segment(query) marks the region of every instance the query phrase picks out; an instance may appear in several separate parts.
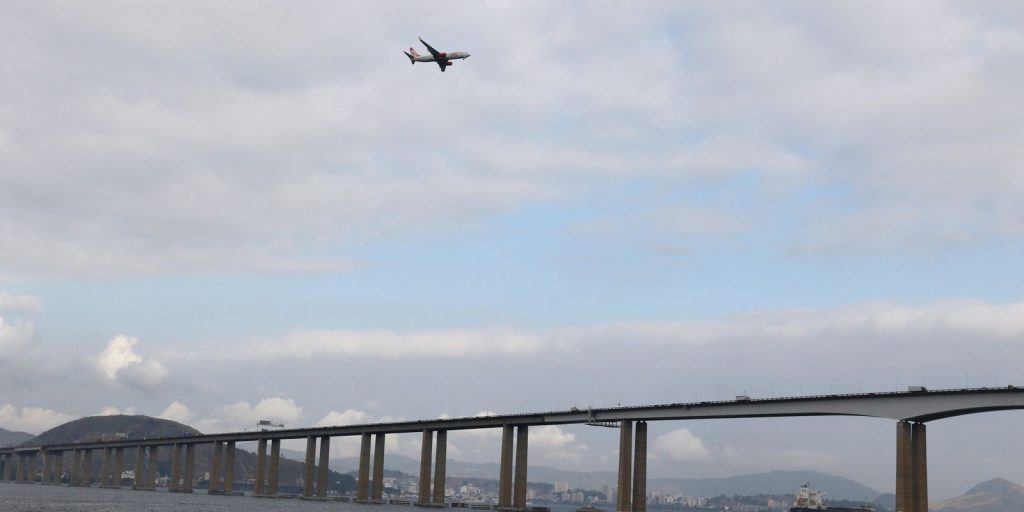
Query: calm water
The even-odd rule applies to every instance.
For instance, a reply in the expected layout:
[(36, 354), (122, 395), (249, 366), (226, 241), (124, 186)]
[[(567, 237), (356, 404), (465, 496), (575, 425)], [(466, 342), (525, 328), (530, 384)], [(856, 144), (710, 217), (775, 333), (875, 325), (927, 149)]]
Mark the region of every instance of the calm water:
[(387, 505), (367, 505), (334, 501), (325, 502), (294, 499), (278, 499), (256, 498), (249, 496), (229, 496), (207, 495), (203, 489), (193, 494), (170, 493), (163, 490), (154, 491), (134, 491), (130, 489), (112, 489), (33, 485), (2, 482), (0, 486), (0, 512), (57, 511), (80, 511), (143, 512), (177, 510), (218, 512), (307, 511), (360, 512), (413, 512), (428, 510), (409, 506)]

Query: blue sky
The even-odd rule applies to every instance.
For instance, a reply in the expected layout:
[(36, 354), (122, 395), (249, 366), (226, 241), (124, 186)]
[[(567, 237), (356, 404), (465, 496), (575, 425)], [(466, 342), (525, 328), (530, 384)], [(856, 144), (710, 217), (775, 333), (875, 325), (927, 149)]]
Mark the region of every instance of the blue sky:
[[(37, 432), (77, 416), (121, 412), (161, 415), (211, 431), (239, 429), (265, 418), (300, 425), (727, 397), (884, 390), (915, 384), (942, 387), (1021, 384), (1024, 300), (1019, 262), (1024, 260), (1022, 55), (1021, 7), (1014, 3), (917, 2), (619, 3), (462, 2), (439, 10), (427, 4), (389, 2), (344, 6), (326, 2), (238, 4), (0, 2), (0, 57), (8, 69), (0, 85), (0, 358), (0, 427)], [(892, 425), (879, 420), (668, 424), (654, 427), (653, 475), (714, 476), (775, 469), (815, 469), (850, 476), (884, 491), (892, 489)], [(987, 477), (1021, 474), (1022, 453), (993, 442), (1023, 419), (1008, 413), (939, 423), (931, 432), (933, 496), (951, 497)], [(537, 463), (577, 469), (612, 469), (615, 445), (589, 429), (536, 432)], [(443, 74), (429, 64), (408, 65), (400, 52), (421, 36), (439, 48), (473, 53)], [(496, 459), (492, 437), (455, 437), (449, 453), (467, 460)], [(389, 448), (415, 456), (414, 440)]]

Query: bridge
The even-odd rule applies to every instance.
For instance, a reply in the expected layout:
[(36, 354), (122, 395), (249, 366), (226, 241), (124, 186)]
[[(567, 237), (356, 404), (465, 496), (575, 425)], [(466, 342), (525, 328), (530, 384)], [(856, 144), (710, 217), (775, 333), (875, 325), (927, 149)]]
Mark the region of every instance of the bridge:
[[(3, 481), (35, 483), (37, 458), (43, 459), (40, 483), (59, 484), (66, 465), (64, 454), (71, 454), (69, 481), (70, 486), (120, 487), (126, 449), (136, 452), (134, 490), (156, 490), (158, 450), (170, 448), (173, 453), (169, 492), (193, 492), (197, 445), (213, 444), (209, 493), (234, 495), (235, 446), (241, 442), (257, 442), (254, 496), (277, 496), (281, 440), (306, 439), (303, 497), (327, 500), (328, 464), (332, 437), (360, 436), (361, 443), (355, 501), (363, 503), (382, 503), (385, 434), (422, 433), (418, 497), (417, 506), (445, 507), (444, 495), (447, 431), (501, 428), (498, 510), (526, 510), (529, 427), (546, 425), (587, 424), (619, 427), (617, 512), (646, 512), (647, 425), (648, 421), (813, 416), (865, 416), (896, 420), (896, 512), (928, 512), (926, 422), (962, 415), (992, 411), (1024, 409), (1024, 387), (930, 390), (914, 386), (903, 392), (868, 393), (759, 399), (739, 396), (735, 400), (605, 408), (573, 409), (547, 412), (249, 432), (239, 432), (176, 437), (84, 442), (68, 444), (0, 448), (0, 469)], [(103, 456), (99, 475), (92, 476), (94, 452)]]

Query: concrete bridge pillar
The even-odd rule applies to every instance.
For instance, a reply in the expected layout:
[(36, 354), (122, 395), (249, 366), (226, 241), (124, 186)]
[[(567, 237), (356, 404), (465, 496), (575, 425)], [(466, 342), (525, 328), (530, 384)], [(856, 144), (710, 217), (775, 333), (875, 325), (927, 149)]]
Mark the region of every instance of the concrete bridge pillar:
[(53, 453), (42, 448), (39, 450), (39, 455), (42, 460), (42, 470), (40, 479), (40, 483), (45, 484), (50, 483), (52, 479)]
[(225, 462), (223, 488), (224, 493), (231, 496), (233, 493), (234, 473), (235, 465), (235, 441), (227, 441), (225, 448)]
[(72, 452), (72, 459), (68, 485), (71, 486), (81, 486), (81, 450), (73, 449)]
[(3, 455), (0, 461), (0, 466), (2, 466), (2, 472), (0, 472), (0, 479), (6, 480), (10, 480), (11, 455)]
[(265, 491), (264, 483), (265, 479), (266, 463), (266, 449), (267, 439), (259, 439), (257, 446), (257, 459), (254, 492), (255, 495), (263, 495)]
[(185, 492), (189, 493), (193, 492), (193, 488), (195, 468), (195, 464), (196, 444), (190, 443), (185, 446), (184, 480), (182, 490)]
[(528, 472), (528, 444), (529, 428), (526, 424), (517, 426), (515, 454), (516, 452), (514, 476), (515, 474), (513, 497), (513, 508), (526, 509), (527, 484)]
[(34, 484), (35, 480), (37, 471), (37, 457), (34, 453), (29, 456), (28, 477), (27, 481)]
[(154, 445), (155, 446), (149, 446), (147, 452), (147, 459), (145, 471), (145, 479), (143, 487), (146, 490), (151, 490), (155, 491), (158, 468), (158, 446)]
[(182, 450), (185, 447), (180, 443), (175, 443), (172, 448), (172, 458), (171, 479), (168, 486), (169, 491), (176, 491), (180, 490), (182, 469), (182, 461), (183, 457)]
[(498, 507), (510, 507), (512, 503), (513, 446), (514, 426), (505, 424), (502, 428), (502, 440), (500, 458)]
[(99, 486), (102, 487), (109, 485), (109, 478), (111, 470), (112, 460), (111, 448), (106, 447), (102, 448), (102, 457), (99, 478)]
[(323, 498), (327, 496), (329, 472), (330, 444), (330, 436), (324, 436), (320, 438), (320, 451), (318, 471), (317, 492), (317, 496)]
[(304, 464), (303, 481), (303, 496), (308, 498), (313, 496), (314, 483), (313, 480), (316, 451), (316, 436), (308, 436), (306, 440), (306, 448)]
[(62, 482), (64, 459), (64, 455), (63, 451), (52, 452), (53, 458), (53, 466), (51, 472), (51, 481), (56, 484), (61, 484)]
[(214, 447), (211, 465), (209, 481), (208, 493), (217, 493), (221, 492), (221, 478), (223, 451), (224, 443), (219, 441), (214, 443)]
[(369, 485), (371, 450), (371, 434), (367, 433), (362, 433), (361, 438), (359, 462), (357, 476), (357, 500), (365, 502), (369, 500)]
[(135, 447), (136, 453), (134, 471), (134, 477), (132, 485), (132, 490), (142, 490), (145, 486), (146, 469), (145, 462), (145, 451), (143, 445), (138, 445)]
[(442, 505), (445, 503), (446, 471), (446, 460), (447, 430), (438, 430), (436, 436), (436, 445), (434, 475), (434, 486), (433, 490), (432, 503), (436, 505)]
[(617, 491), (617, 501), (616, 508), (617, 512), (631, 512), (632, 506), (632, 421), (624, 420), (620, 422), (620, 436), (619, 457)]
[(619, 468), (618, 468), (616, 508), (618, 512), (646, 512), (647, 449), (647, 423), (643, 421), (637, 421), (634, 429), (633, 422), (623, 420), (620, 424)]
[(425, 429), (422, 433), (419, 483), (418, 504), (423, 505), (429, 504), (431, 499), (430, 491), (431, 481), (431, 463), (433, 435), (432, 431)]
[(896, 512), (927, 512), (928, 508), (927, 471), (927, 454), (926, 427), (924, 423), (914, 423), (900, 420), (897, 424), (897, 463), (896, 486)]
[(84, 450), (82, 466), (82, 473), (80, 479), (80, 485), (87, 487), (91, 486), (92, 484), (93, 458), (92, 460), (93, 450), (89, 449)]
[(647, 422), (642, 421), (638, 421), (635, 426), (634, 460), (633, 467), (632, 494), (632, 512), (646, 512), (647, 446)]
[(124, 467), (124, 448), (119, 447), (113, 450), (113, 466), (111, 474), (111, 486), (115, 488), (121, 488), (121, 478)]
[(383, 502), (383, 479), (386, 435), (382, 432), (375, 435), (374, 457), (372, 483), (371, 498), (374, 502)]
[(281, 439), (271, 439), (270, 461), (268, 475), (267, 495), (276, 497), (278, 495), (280, 456)]

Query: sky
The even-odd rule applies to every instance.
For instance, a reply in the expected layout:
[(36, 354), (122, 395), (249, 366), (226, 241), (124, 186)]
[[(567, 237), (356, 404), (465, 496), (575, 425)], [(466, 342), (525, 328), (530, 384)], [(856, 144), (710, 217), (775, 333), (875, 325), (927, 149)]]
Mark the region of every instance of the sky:
[[(37, 433), (74, 418), (98, 414), (147, 414), (186, 422), (207, 433), (251, 428), (262, 418), (296, 427), (560, 409), (759, 397), (1024, 384), (1024, 207), (1024, 65), (1024, 6), (1018, 2), (530, 2), (80, 2), (0, 0), (0, 403), (0, 428)], [(779, 469), (811, 469), (853, 478), (882, 492), (894, 490), (895, 423), (858, 417), (655, 423), (651, 425), (651, 477), (712, 477)], [(931, 499), (950, 498), (993, 476), (1024, 484), (1024, 446), (1015, 442), (1024, 413), (1004, 412), (941, 420), (928, 427)], [(614, 470), (618, 437), (606, 429), (569, 425), (532, 430), (530, 463), (576, 470)], [(496, 431), (452, 434), (448, 456), (469, 462), (497, 461), (500, 446)], [(402, 52), (420, 36), (440, 50), (472, 53), (442, 73), (430, 62), (410, 66)], [(392, 436), (388, 450), (417, 457), (417, 436)], [(334, 456), (353, 455), (356, 445), (336, 442)]]

